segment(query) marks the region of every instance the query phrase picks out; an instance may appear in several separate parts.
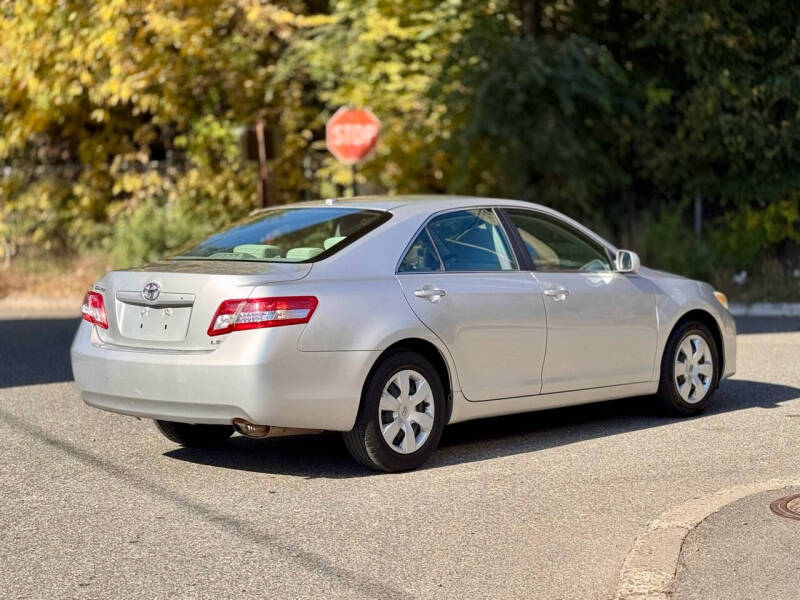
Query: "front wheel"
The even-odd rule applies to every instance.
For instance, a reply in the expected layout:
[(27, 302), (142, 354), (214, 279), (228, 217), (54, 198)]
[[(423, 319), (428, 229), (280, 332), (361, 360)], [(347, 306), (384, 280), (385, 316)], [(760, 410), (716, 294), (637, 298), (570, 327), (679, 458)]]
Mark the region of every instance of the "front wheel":
[(355, 460), (371, 469), (393, 472), (415, 469), (423, 464), (435, 450), (440, 440), (446, 419), (445, 393), (439, 375), (427, 359), (413, 352), (401, 351), (388, 356), (375, 368), (365, 387), (355, 424), (352, 430), (343, 434), (346, 447)]
[(159, 420), (154, 420), (155, 424), (158, 430), (168, 439), (182, 446), (189, 447), (200, 447), (213, 445), (221, 443), (227, 440), (234, 432), (233, 426), (225, 425), (190, 424)]
[(709, 404), (718, 384), (721, 364), (719, 350), (712, 334), (704, 324), (696, 321), (689, 321), (679, 326), (671, 335), (666, 345), (662, 359), (658, 397), (663, 407), (671, 414), (677, 416), (689, 416), (701, 413)]

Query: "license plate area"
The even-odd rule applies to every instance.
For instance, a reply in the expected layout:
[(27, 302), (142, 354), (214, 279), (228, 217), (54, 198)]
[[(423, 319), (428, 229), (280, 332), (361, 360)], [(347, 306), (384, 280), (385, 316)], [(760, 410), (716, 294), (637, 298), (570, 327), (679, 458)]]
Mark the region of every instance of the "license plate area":
[(121, 336), (132, 339), (150, 341), (175, 342), (184, 340), (187, 334), (192, 310), (192, 306), (168, 306), (164, 307), (139, 305), (120, 302), (118, 324)]

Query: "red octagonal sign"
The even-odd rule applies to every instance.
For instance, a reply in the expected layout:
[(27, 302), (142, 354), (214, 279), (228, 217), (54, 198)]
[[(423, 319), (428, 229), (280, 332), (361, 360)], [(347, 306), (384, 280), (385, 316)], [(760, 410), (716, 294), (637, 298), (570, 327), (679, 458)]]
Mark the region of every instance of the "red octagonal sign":
[(381, 129), (381, 122), (369, 109), (354, 109), (342, 106), (328, 121), (326, 125), (326, 144), (329, 151), (340, 161), (345, 164), (356, 164), (372, 151), (375, 146)]

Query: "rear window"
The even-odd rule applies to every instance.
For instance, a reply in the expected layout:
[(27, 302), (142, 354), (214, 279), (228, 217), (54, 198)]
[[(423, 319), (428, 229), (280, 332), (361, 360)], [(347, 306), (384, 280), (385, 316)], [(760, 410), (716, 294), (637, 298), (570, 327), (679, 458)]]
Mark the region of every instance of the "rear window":
[(262, 212), (169, 257), (173, 260), (216, 260), (282, 262), (311, 262), (325, 258), (372, 230), (390, 218), (390, 213), (379, 211), (339, 207), (313, 207), (305, 208), (293, 207)]

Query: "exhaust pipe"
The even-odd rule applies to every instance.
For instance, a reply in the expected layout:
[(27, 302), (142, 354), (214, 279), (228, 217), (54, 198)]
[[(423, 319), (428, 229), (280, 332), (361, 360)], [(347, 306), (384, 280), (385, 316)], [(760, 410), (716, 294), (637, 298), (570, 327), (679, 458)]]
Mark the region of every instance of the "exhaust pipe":
[(251, 423), (245, 419), (235, 418), (232, 423), (235, 429), (244, 436), (255, 439), (260, 439), (295, 435), (318, 434), (324, 431), (320, 429), (309, 429), (278, 427)]

